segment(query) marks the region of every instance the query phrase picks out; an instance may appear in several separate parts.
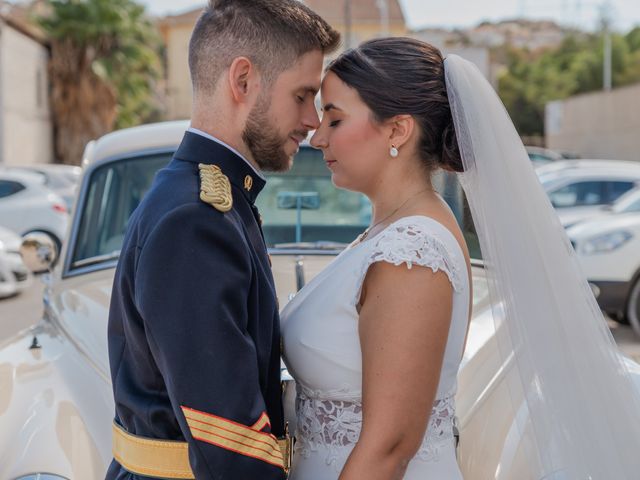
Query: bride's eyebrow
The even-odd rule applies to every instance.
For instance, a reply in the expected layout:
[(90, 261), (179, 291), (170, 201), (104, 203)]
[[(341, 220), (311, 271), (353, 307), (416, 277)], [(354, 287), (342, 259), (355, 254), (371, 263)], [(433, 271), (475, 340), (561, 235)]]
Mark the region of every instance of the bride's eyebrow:
[(334, 104), (332, 103), (327, 103), (323, 108), (324, 112), (328, 112), (333, 109), (336, 110), (340, 110), (341, 112), (341, 109)]

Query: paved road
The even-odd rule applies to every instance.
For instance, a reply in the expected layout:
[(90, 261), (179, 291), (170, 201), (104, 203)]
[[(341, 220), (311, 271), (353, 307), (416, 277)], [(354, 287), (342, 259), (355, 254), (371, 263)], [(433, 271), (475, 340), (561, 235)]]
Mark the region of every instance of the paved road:
[[(19, 331), (36, 323), (41, 318), (43, 282), (39, 278), (34, 278), (34, 282), (28, 290), (17, 296), (7, 299), (0, 300), (0, 343), (9, 338)], [(640, 363), (640, 340), (627, 325), (621, 325), (609, 319), (608, 323), (615, 339), (622, 351)]]

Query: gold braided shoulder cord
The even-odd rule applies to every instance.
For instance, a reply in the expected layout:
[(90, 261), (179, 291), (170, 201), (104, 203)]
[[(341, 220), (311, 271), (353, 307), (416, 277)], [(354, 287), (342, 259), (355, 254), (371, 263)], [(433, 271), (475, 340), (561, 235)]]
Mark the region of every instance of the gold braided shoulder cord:
[(217, 165), (199, 164), (199, 169), (201, 182), (200, 193), (200, 199), (204, 202), (209, 204), (221, 212), (227, 212), (232, 209), (233, 202), (230, 183), (228, 177), (222, 173), (221, 169)]

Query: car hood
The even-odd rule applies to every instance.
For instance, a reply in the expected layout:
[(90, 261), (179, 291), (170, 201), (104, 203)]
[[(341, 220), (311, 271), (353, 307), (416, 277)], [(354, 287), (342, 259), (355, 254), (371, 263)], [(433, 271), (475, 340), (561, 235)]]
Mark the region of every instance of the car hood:
[(0, 432), (5, 432), (0, 437), (0, 478), (16, 478), (39, 471), (55, 473), (66, 478), (103, 478), (111, 458), (111, 423), (113, 403), (110, 383), (96, 374), (83, 356), (63, 334), (51, 323), (43, 322), (37, 326), (16, 336), (0, 345)]
[(628, 229), (636, 231), (640, 231), (640, 214), (636, 212), (635, 213), (609, 214), (581, 222), (567, 229), (567, 235), (574, 240), (579, 240), (608, 233), (617, 230), (624, 229)]
[(592, 219), (593, 218), (597, 218), (610, 213), (601, 206), (595, 206), (591, 207), (584, 207), (568, 208), (556, 209), (556, 213), (560, 219), (562, 225), (567, 228), (579, 222)]
[(562, 225), (566, 228), (568, 228), (580, 222), (605, 217), (612, 214), (611, 212), (600, 207), (601, 208), (577, 209), (566, 209), (569, 211), (557, 211)]

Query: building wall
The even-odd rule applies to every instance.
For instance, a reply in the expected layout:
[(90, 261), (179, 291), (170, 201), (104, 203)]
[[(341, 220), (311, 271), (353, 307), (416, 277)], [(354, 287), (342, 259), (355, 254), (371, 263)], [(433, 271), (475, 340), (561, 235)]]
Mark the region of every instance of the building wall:
[(194, 25), (190, 24), (173, 25), (166, 30), (166, 48), (167, 62), (166, 66), (167, 70), (167, 89), (166, 93), (167, 105), (167, 119), (172, 120), (189, 118), (191, 114), (192, 94), (192, 90), (188, 64), (188, 47), (189, 41)]
[(48, 51), (43, 45), (8, 25), (0, 21), (0, 87), (2, 91), (0, 95), (0, 115), (2, 115), (0, 141), (0, 162), (7, 164), (27, 164), (49, 162), (53, 161), (53, 134), (48, 92), (47, 64), (49, 56)]
[(545, 134), (547, 146), (552, 149), (578, 153), (584, 158), (618, 159), (640, 161), (640, 84), (616, 89), (610, 92), (597, 92), (576, 96), (568, 99), (547, 104), (545, 115)]
[[(191, 114), (192, 90), (188, 67), (188, 45), (191, 34), (200, 10), (196, 9), (177, 16), (160, 19), (159, 26), (166, 48), (166, 119), (180, 119), (189, 118)], [(381, 26), (379, 21), (365, 20), (360, 20), (353, 18), (351, 26), (351, 42), (353, 46), (366, 40), (381, 36)], [(388, 35), (393, 36), (402, 36), (407, 35), (407, 30), (404, 20), (399, 20), (395, 18), (390, 19)], [(331, 21), (332, 26), (343, 34), (346, 28), (342, 17), (338, 17)], [(325, 59), (326, 64), (341, 52), (337, 52), (333, 55)], [(346, 47), (343, 40), (342, 48)]]

